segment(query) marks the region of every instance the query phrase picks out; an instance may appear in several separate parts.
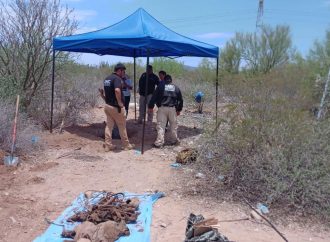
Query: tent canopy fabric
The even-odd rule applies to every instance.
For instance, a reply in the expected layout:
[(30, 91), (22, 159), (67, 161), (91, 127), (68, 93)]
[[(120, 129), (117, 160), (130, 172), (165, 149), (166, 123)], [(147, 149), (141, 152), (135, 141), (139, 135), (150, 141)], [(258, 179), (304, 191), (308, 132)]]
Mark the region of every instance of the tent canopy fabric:
[(58, 37), (53, 39), (54, 50), (75, 52), (92, 53), (100, 55), (112, 55), (132, 57), (151, 57), (170, 56), (177, 57), (186, 56), (205, 57), (218, 58), (219, 52), (218, 47), (197, 41), (179, 34), (171, 30), (159, 22), (143, 9), (139, 9), (121, 21), (109, 27), (97, 31), (81, 34), (63, 37)]

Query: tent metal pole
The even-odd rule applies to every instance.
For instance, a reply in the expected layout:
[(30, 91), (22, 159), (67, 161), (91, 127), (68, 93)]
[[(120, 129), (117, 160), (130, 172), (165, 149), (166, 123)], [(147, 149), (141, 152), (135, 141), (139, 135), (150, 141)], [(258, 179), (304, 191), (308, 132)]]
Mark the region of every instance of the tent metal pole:
[(135, 54), (136, 50), (134, 50), (134, 78), (133, 76), (134, 80), (134, 102), (135, 118), (135, 122), (137, 119), (137, 115), (136, 100), (136, 59)]
[(219, 78), (219, 57), (217, 57), (217, 62), (216, 66), (217, 64), (216, 71), (216, 130), (218, 127), (218, 94)]
[(55, 74), (55, 50), (53, 47), (53, 55), (52, 62), (53, 60), (52, 67), (52, 79), (51, 96), (51, 111), (50, 128), (50, 133), (52, 133), (53, 129), (53, 113), (54, 97), (54, 90)]
[(147, 106), (147, 94), (149, 78), (148, 71), (147, 73), (149, 62), (149, 49), (147, 49), (147, 56), (146, 71), (146, 75), (145, 92), (145, 97), (144, 110), (143, 124), (142, 139), (141, 154), (145, 153), (144, 152), (144, 144), (145, 128), (146, 122)]

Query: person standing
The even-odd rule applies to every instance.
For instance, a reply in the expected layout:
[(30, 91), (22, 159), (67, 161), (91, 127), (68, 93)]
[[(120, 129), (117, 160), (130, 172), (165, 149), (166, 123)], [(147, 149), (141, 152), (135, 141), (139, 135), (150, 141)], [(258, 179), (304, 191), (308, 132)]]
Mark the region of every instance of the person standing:
[(155, 103), (158, 107), (157, 116), (157, 127), (156, 125), (157, 133), (157, 138), (153, 145), (157, 148), (163, 147), (164, 143), (164, 138), (165, 128), (167, 120), (169, 121), (170, 125), (170, 133), (172, 137), (171, 145), (179, 144), (180, 142), (177, 135), (177, 117), (182, 110), (183, 106), (183, 102), (182, 95), (180, 90), (177, 86), (172, 83), (172, 78), (170, 75), (166, 75), (164, 81), (165, 81), (164, 85), (159, 85), (156, 89), (148, 105), (149, 111), (147, 112), (152, 113)]
[[(161, 70), (161, 72), (160, 70), (158, 74), (160, 81), (160, 85), (164, 85), (165, 83), (165, 79), (164, 81), (166, 74), (167, 73), (163, 70)], [(169, 121), (167, 120), (165, 128), (165, 132), (169, 131), (168, 130)]]
[[(155, 91), (155, 87), (159, 85), (159, 78), (153, 73), (153, 69), (152, 65), (148, 65), (147, 68), (147, 72), (143, 73), (140, 78), (139, 81), (139, 93), (140, 97), (139, 102), (139, 115), (138, 122), (141, 123), (145, 116), (145, 113), (146, 107), (150, 100), (154, 91)], [(153, 113), (148, 113), (147, 121), (151, 123), (153, 119)], [(146, 87), (147, 74), (148, 76), (148, 88), (147, 91), (145, 85)]]
[(125, 101), (124, 103), (126, 112), (126, 119), (128, 115), (128, 113), (130, 100), (132, 87), (132, 81), (133, 80), (129, 79), (129, 76), (125, 74), (124, 78), (123, 79), (123, 93)]
[(164, 70), (160, 70), (162, 71), (159, 71), (158, 75), (160, 80), (159, 82), (160, 84), (165, 83), (164, 79), (166, 75), (166, 72)]
[(105, 142), (103, 146), (106, 152), (113, 150), (116, 148), (112, 143), (112, 131), (115, 124), (118, 126), (119, 131), (124, 151), (125, 150), (129, 150), (135, 147), (131, 144), (129, 142), (126, 129), (126, 120), (124, 112), (124, 100), (122, 92), (122, 78), (124, 77), (126, 68), (122, 63), (117, 63), (114, 68), (114, 72), (110, 76), (106, 77), (103, 83), (104, 85), (104, 89), (99, 89), (101, 96), (106, 102), (104, 109), (106, 116), (107, 120), (107, 124), (105, 130)]

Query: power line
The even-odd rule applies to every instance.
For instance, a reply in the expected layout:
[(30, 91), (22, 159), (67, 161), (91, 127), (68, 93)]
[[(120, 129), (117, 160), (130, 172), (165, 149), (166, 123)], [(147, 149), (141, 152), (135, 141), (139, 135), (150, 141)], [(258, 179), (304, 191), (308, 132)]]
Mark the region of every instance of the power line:
[(228, 12), (223, 14), (205, 15), (195, 16), (186, 18), (168, 19), (159, 19), (160, 22), (165, 23), (170, 23), (187, 22), (199, 20), (210, 20), (214, 19), (216, 20), (220, 18), (233, 17), (238, 16), (236, 15), (241, 16), (245, 14), (253, 14), (253, 11), (251, 10), (249, 11), (244, 11), (244, 13), (242, 14), (235, 12)]

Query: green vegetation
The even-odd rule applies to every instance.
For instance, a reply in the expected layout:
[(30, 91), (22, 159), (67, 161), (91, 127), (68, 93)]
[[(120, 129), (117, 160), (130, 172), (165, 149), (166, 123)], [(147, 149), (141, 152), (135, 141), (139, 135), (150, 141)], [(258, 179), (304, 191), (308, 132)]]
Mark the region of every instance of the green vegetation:
[(268, 73), (274, 68), (278, 67), (285, 64), (289, 61), (292, 49), (292, 45), (290, 35), (290, 30), (288, 26), (281, 26), (279, 25), (274, 28), (270, 26), (263, 26), (260, 33), (236, 33), (235, 37), (227, 43), (220, 56), (220, 62), (222, 66), (222, 69), (230, 73), (238, 73), (242, 63), (245, 64), (243, 68), (255, 74), (258, 73)]
[[(214, 122), (199, 145), (200, 149), (200, 156), (197, 164), (200, 170), (209, 174), (215, 185), (207, 188), (216, 190), (215, 194), (230, 193), (236, 198), (246, 197), (253, 202), (264, 202), (270, 206), (282, 208), (286, 211), (299, 212), (303, 214), (317, 215), (330, 221), (330, 134), (328, 109), (329, 101), (325, 106), (324, 116), (318, 121), (314, 115), (319, 105), (330, 66), (330, 31), (327, 31), (325, 41), (316, 41), (306, 59), (292, 48), (289, 26), (266, 26), (258, 33), (238, 33), (228, 42), (221, 52), (220, 59), (221, 114), (218, 129), (214, 132)], [(71, 10), (62, 10), (57, 0), (26, 1), (22, 0), (12, 1), (9, 9), (4, 7), (4, 1), (0, 1), (0, 34), (1, 38), (0, 53), (0, 94), (1, 98), (0, 117), (0, 148), (9, 148), (9, 135), (11, 124), (6, 121), (12, 120), (13, 104), (17, 93), (23, 97), (20, 119), (19, 133), (32, 132), (27, 126), (33, 122), (48, 130), (49, 126), (51, 88), (51, 40), (56, 35), (70, 34), (76, 27), (76, 23), (70, 19)], [(97, 89), (102, 86), (102, 80), (113, 71), (113, 66), (106, 63), (95, 66), (77, 64), (70, 55), (59, 53), (57, 57), (55, 90), (54, 125), (70, 125), (80, 121), (82, 113), (98, 104), (99, 98)], [(206, 94), (207, 102), (214, 106), (215, 61), (204, 58), (195, 70), (187, 70), (182, 62), (167, 58), (154, 58), (152, 63), (156, 74), (160, 70), (164, 70), (173, 76), (175, 83), (179, 85), (185, 97), (185, 103), (192, 103), (193, 94), (197, 91), (202, 91)], [(137, 64), (137, 80), (146, 69), (139, 58)], [(133, 63), (125, 63), (128, 75), (133, 79)], [(23, 22), (15, 21), (13, 16), (20, 16)], [(26, 147), (20, 135), (21, 147)], [(16, 33), (11, 36), (3, 33)]]
[[(71, 10), (62, 8), (59, 0), (31, 0), (33, 1), (18, 0), (9, 2), (1, 0), (0, 3), (0, 34), (1, 38), (0, 51), (0, 74), (2, 77), (0, 81), (4, 88), (0, 90), (0, 94), (4, 96), (9, 96), (13, 94), (21, 94), (22, 100), (22, 105), (27, 109), (32, 100), (43, 87), (46, 82), (50, 80), (50, 75), (52, 59), (52, 38), (58, 35), (71, 35), (78, 25), (71, 17)], [(62, 53), (57, 54), (58, 62), (63, 63), (67, 60), (68, 56)]]
[(154, 58), (153, 63), (152, 61), (153, 69), (156, 70), (166, 70), (166, 72), (176, 77), (181, 77), (183, 76), (185, 71), (184, 66), (184, 64), (173, 59), (171, 59), (164, 57), (160, 57), (158, 58)]
[[(318, 216), (326, 221), (330, 222), (330, 145), (328, 141), (330, 137), (329, 119), (328, 115), (317, 121), (315, 115), (314, 109), (318, 107), (323, 90), (327, 72), (330, 67), (329, 60), (326, 55), (330, 52), (327, 33), (327, 42), (317, 42), (306, 61), (297, 53), (291, 61), (285, 58), (268, 70), (259, 67), (265, 65), (247, 65), (238, 70), (234, 68), (223, 72), (222, 78), (223, 90), (230, 101), (225, 102), (216, 133), (213, 128), (202, 143), (198, 165), (200, 169), (209, 174), (215, 184), (216, 194), (223, 197), (224, 192), (231, 193), (234, 199), (246, 198), (252, 202), (263, 202), (274, 208), (280, 208), (283, 213), (289, 212), (293, 214), (310, 215)], [(282, 49), (277, 50), (283, 57), (291, 55), (287, 45), (281, 45)], [(253, 56), (262, 57), (257, 49), (249, 52)], [(223, 63), (230, 67), (233, 62), (223, 59)], [(319, 75), (319, 82), (314, 81)], [(244, 36), (253, 36), (248, 34)]]

